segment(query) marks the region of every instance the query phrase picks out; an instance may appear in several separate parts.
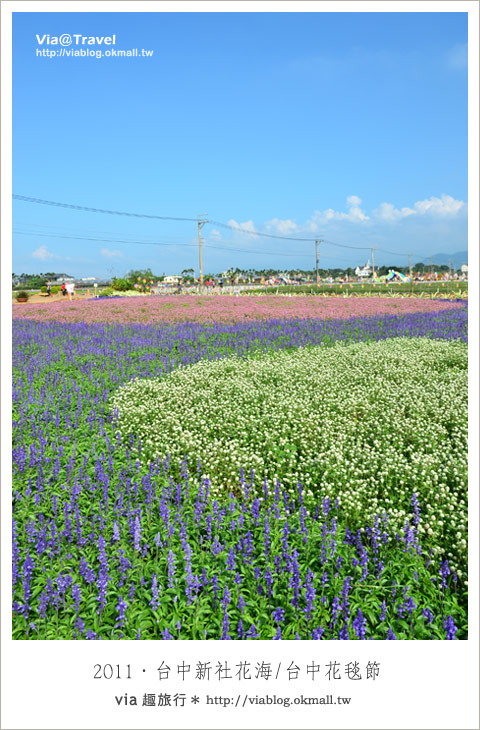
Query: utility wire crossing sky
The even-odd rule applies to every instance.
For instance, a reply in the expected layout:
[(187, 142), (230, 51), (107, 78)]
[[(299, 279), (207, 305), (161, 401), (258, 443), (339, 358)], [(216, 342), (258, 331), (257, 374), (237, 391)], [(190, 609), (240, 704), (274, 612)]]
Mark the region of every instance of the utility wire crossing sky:
[[(50, 201), (17, 194), (13, 194), (12, 199), (33, 203), (102, 214), (161, 220), (178, 221), (187, 221), (197, 223), (201, 221), (205, 224), (209, 224), (235, 231), (240, 231), (248, 236), (273, 238), (278, 240), (308, 242), (309, 243), (326, 242), (335, 247), (385, 253), (395, 256), (407, 256), (411, 262), (412, 255), (420, 260), (425, 257), (421, 254), (416, 252), (396, 252), (378, 247), (354, 246), (338, 243), (322, 238), (300, 238), (271, 234), (260, 231), (253, 231), (246, 229), (242, 229), (237, 226), (207, 219), (170, 216), (166, 216), (110, 210), (54, 201)], [(197, 248), (198, 243), (172, 243), (157, 241), (145, 241), (130, 239), (122, 239), (102, 238), (90, 236), (79, 236), (63, 234), (41, 233), (14, 229), (15, 234), (53, 238), (60, 238), (68, 240), (78, 240), (139, 245), (174, 246), (178, 245)], [(281, 257), (299, 257), (299, 253), (261, 251), (243, 248), (236, 246), (223, 246), (211, 244), (203, 244), (209, 249), (244, 252), (251, 254)]]

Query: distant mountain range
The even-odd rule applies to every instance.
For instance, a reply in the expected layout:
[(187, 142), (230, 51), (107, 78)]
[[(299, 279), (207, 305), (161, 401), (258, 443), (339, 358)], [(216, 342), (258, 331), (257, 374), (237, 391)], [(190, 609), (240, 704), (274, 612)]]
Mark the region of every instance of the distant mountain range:
[[(431, 256), (431, 260), (433, 264), (442, 265), (448, 265), (451, 260), (453, 267), (458, 267), (464, 264), (468, 264), (468, 251), (461, 251), (455, 253), (449, 254), (439, 253)], [(426, 264), (430, 264), (430, 256), (422, 260)]]

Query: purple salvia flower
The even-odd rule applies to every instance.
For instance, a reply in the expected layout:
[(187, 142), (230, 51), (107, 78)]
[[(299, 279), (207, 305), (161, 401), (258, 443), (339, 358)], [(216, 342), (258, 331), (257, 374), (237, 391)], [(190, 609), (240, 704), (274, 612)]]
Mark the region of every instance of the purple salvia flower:
[(285, 610), (279, 607), (277, 607), (274, 611), (272, 615), (274, 621), (278, 624), (283, 622), (285, 617)]
[(217, 574), (214, 574), (212, 578), (213, 601), (214, 607), (215, 608), (216, 608), (218, 600), (218, 578)]
[(417, 607), (412, 597), (408, 597), (408, 598), (403, 604), (405, 609), (411, 617), (413, 610)]
[(447, 577), (450, 573), (450, 569), (448, 565), (448, 560), (445, 560), (441, 565), (439, 572), (441, 576), (442, 580), (441, 584), (442, 586), (442, 590), (445, 591), (447, 584), (446, 579)]
[(264, 575), (265, 583), (267, 587), (267, 593), (269, 596), (272, 595), (273, 582), (273, 578), (269, 567), (265, 570)]
[(16, 592), (15, 591), (15, 587), (18, 581), (19, 577), (19, 571), (18, 567), (19, 563), (20, 551), (19, 545), (17, 539), (17, 530), (15, 521), (12, 517), (12, 541), (13, 539), (12, 548), (12, 593)]
[(140, 520), (138, 515), (136, 515), (134, 523), (133, 536), (134, 547), (135, 551), (139, 551), (140, 549), (141, 531), (141, 527)]
[(431, 610), (427, 607), (426, 609), (422, 609), (422, 614), (425, 619), (426, 619), (428, 625), (432, 623), (434, 619), (434, 615)]
[(81, 597), (81, 590), (79, 585), (75, 583), (72, 586), (72, 596), (74, 600), (74, 604), (75, 612), (78, 616)]
[(128, 597), (131, 604), (133, 601), (133, 600), (135, 592), (135, 585), (133, 581), (130, 584), (128, 595)]
[(331, 626), (333, 627), (335, 624), (339, 614), (341, 605), (340, 600), (336, 595), (333, 599), (332, 603), (331, 612)]
[(85, 624), (83, 620), (79, 617), (78, 617), (75, 623), (75, 626), (76, 632), (74, 632), (74, 638), (80, 637), (83, 632), (84, 632), (85, 628)]
[(306, 605), (304, 610), (307, 622), (308, 623), (310, 619), (316, 594), (316, 591), (314, 585), (314, 574), (309, 567), (305, 579), (305, 593)]
[(232, 547), (230, 547), (227, 558), (226, 563), (227, 570), (235, 570), (235, 555)]
[(252, 624), (250, 628), (247, 632), (245, 638), (248, 639), (258, 639), (259, 635), (256, 629), (255, 625)]
[(46, 615), (46, 611), (48, 606), (49, 601), (48, 594), (44, 591), (43, 590), (40, 596), (40, 599), (38, 611), (41, 618), (45, 619)]
[(118, 550), (119, 558), (119, 587), (122, 587), (126, 581), (127, 572), (133, 568), (129, 560), (125, 556), (125, 552), (121, 549)]
[(217, 556), (223, 551), (224, 547), (219, 541), (217, 536), (216, 535), (212, 544), (212, 549), (211, 547), (212, 552), (215, 557)]
[(356, 616), (352, 623), (352, 626), (357, 637), (362, 640), (365, 640), (366, 636), (366, 619), (363, 615), (361, 609), (359, 608)]
[(158, 588), (157, 578), (156, 574), (152, 574), (152, 599), (149, 604), (155, 612), (158, 607), (159, 603)]
[(260, 510), (260, 500), (257, 498), (255, 498), (252, 504), (252, 508), (251, 509), (255, 524), (258, 525)]
[(451, 615), (450, 614), (444, 622), (443, 621), (443, 626), (446, 632), (446, 640), (455, 640), (455, 635), (458, 630)]
[(115, 626), (121, 628), (124, 626), (125, 616), (128, 605), (123, 599), (120, 595), (118, 601), (116, 608), (118, 615)]
[(349, 592), (352, 580), (348, 575), (344, 581), (342, 592), (342, 611), (345, 622), (348, 620), (350, 610), (349, 597)]
[(386, 601), (384, 600), (381, 605), (381, 609), (380, 620), (381, 622), (385, 621), (386, 613)]
[(31, 557), (28, 551), (23, 567), (23, 576), (24, 604), (22, 611), (23, 615), (27, 617), (29, 610), (29, 600), (31, 591), (30, 584), (32, 575), (35, 567), (35, 563)]
[(298, 609), (299, 595), (301, 583), (300, 578), (300, 573), (298, 561), (298, 551), (294, 548), (292, 556), (292, 563), (291, 576), (289, 584), (293, 589), (293, 597), (291, 602), (294, 607)]

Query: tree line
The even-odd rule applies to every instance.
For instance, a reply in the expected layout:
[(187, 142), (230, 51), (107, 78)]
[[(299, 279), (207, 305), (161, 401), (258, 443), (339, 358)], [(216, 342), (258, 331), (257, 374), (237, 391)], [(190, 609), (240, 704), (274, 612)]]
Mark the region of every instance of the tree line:
[[(266, 279), (284, 277), (300, 280), (305, 279), (316, 279), (316, 269), (294, 269), (284, 270), (269, 268), (258, 269), (254, 268), (243, 269), (238, 267), (232, 267), (225, 272), (209, 273), (204, 274), (204, 280), (224, 278), (236, 280), (241, 279), (248, 281), (262, 278)], [(47, 272), (43, 273), (32, 273), (12, 274), (12, 288), (17, 289), (22, 287), (30, 289), (41, 289), (48, 281), (55, 282), (59, 277), (73, 278), (66, 274), (54, 272)], [(164, 280), (165, 274), (154, 274), (150, 268), (136, 270), (132, 269), (126, 272), (123, 277), (114, 277), (111, 281), (112, 286), (119, 291), (126, 291), (134, 288), (139, 279), (156, 282)], [(355, 277), (355, 269), (351, 267), (343, 268), (337, 267), (333, 268), (319, 268), (319, 278)], [(430, 265), (418, 261), (411, 269), (417, 273), (424, 274), (432, 270), (441, 273), (449, 271), (449, 265)], [(409, 266), (402, 266), (391, 265), (375, 267), (376, 273), (380, 276), (388, 274), (389, 270), (393, 269), (407, 275), (409, 274)], [(192, 283), (195, 279), (195, 272), (193, 268), (182, 269), (181, 275), (182, 281)], [(454, 267), (454, 271), (460, 271), (460, 267)]]

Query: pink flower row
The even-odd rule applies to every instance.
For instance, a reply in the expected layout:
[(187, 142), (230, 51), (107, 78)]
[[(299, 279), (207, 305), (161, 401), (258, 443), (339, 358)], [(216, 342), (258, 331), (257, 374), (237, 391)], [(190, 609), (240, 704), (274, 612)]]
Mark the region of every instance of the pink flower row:
[(130, 323), (152, 324), (159, 322), (198, 321), (203, 323), (248, 321), (261, 319), (296, 318), (344, 319), (356, 316), (369, 316), (383, 314), (407, 314), (417, 312), (434, 312), (465, 305), (461, 302), (454, 302), (426, 299), (370, 298), (285, 297), (267, 295), (251, 297), (246, 296), (236, 297), (180, 296), (131, 298), (66, 302), (32, 303), (25, 305), (13, 304), (13, 318), (70, 323), (76, 322), (95, 323), (99, 322), (125, 324)]

